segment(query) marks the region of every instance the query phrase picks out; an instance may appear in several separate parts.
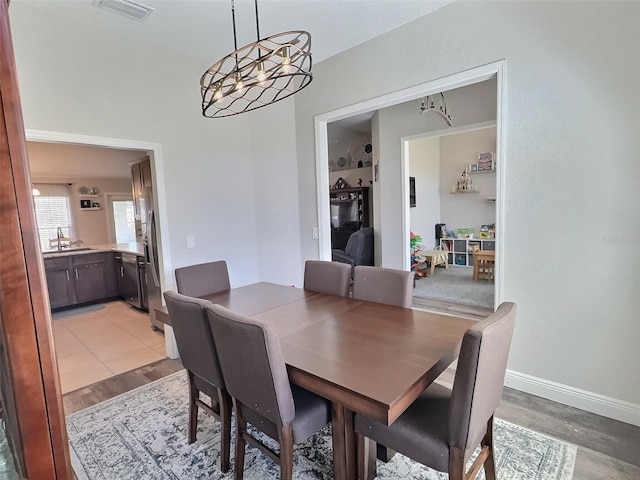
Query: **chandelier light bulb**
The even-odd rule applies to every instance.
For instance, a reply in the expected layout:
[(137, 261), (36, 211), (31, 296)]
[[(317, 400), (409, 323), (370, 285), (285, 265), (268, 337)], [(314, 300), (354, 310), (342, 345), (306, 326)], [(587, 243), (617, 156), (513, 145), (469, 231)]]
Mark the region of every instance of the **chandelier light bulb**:
[(283, 51), (282, 66), (282, 70), (285, 74), (289, 74), (291, 70), (291, 60), (290, 56), (289, 47), (285, 47)]
[(260, 62), (258, 69), (257, 80), (261, 83), (265, 81), (266, 79), (266, 73), (265, 71), (263, 62)]
[(219, 84), (215, 90), (213, 98), (214, 100), (214, 102), (216, 102), (222, 99), (223, 97), (222, 91), (220, 86)]
[(244, 84), (241, 76), (240, 73), (237, 73), (236, 75), (236, 79), (235, 90), (241, 93), (244, 87)]

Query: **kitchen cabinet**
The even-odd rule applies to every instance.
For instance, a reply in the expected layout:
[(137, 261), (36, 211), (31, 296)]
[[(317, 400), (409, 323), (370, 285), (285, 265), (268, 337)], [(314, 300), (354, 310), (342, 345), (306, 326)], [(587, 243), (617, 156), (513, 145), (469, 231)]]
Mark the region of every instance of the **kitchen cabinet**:
[(76, 303), (86, 303), (103, 300), (117, 296), (117, 286), (113, 256), (111, 252), (100, 253), (72, 256), (71, 258), (73, 269), (76, 297)]
[(113, 252), (98, 252), (98, 253), (70, 255), (44, 259), (51, 308), (56, 309), (81, 304), (93, 303), (117, 297), (117, 283)]
[(44, 260), (46, 276), (49, 294), (50, 304), (51, 308), (58, 308), (72, 305), (75, 301), (74, 283), (71, 281), (72, 277), (70, 262), (68, 257), (59, 257), (57, 258), (49, 258)]

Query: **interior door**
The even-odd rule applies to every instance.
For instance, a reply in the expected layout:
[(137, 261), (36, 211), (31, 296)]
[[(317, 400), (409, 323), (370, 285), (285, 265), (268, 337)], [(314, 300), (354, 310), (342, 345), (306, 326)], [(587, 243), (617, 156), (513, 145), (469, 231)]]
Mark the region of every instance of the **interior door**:
[(9, 446), (17, 473), (25, 478), (42, 479), (70, 479), (72, 474), (57, 365), (52, 338), (51, 321), (42, 257), (38, 242), (34, 208), (26, 154), (26, 144), (9, 20), (7, 0), (0, 0), (0, 172), (0, 228), (0, 250), (2, 254), (0, 265), (0, 340), (2, 360), (0, 364), (0, 397), (3, 408), (3, 422)]

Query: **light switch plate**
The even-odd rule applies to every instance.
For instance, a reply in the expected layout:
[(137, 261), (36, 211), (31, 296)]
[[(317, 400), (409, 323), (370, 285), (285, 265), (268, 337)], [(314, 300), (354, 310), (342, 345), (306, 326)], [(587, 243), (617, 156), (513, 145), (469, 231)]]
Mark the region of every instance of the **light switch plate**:
[(187, 248), (194, 248), (195, 246), (195, 236), (193, 235), (187, 235), (186, 240), (187, 244)]
[(312, 227), (312, 238), (316, 239), (320, 238), (319, 237), (318, 227)]

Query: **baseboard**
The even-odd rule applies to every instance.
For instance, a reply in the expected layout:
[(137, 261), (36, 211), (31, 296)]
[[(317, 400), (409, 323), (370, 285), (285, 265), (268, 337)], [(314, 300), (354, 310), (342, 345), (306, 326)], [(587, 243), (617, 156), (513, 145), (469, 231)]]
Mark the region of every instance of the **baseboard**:
[(596, 414), (637, 426), (640, 426), (640, 405), (627, 402), (550, 381), (513, 371), (507, 370), (505, 378), (505, 385), (511, 388), (577, 408)]

